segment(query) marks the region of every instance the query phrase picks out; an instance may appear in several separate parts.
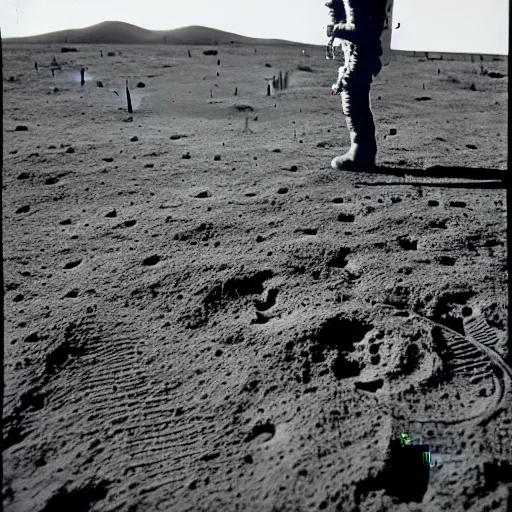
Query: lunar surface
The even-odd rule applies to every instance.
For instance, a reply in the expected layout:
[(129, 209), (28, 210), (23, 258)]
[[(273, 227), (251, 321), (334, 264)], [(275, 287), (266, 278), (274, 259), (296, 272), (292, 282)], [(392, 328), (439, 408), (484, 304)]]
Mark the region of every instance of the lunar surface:
[[(507, 61), (466, 62), (396, 55), (372, 85), (372, 103), (378, 138), (377, 173), (338, 172), (330, 168), (331, 159), (347, 150), (349, 138), (338, 97), (330, 95), (340, 61), (327, 61), (322, 47), (218, 45), (216, 55), (204, 55), (204, 48), (163, 45), (76, 45), (77, 52), (61, 53), (61, 45), (3, 44), (4, 143), (3, 176), (3, 245), (5, 324), (3, 439), (3, 506), (8, 512), (101, 511), (352, 511), (506, 511), (512, 508), (512, 392), (507, 320), (506, 206), (503, 176), (507, 167)], [(406, 481), (413, 468), (400, 467), (396, 444), (401, 432), (430, 447), (432, 465), (416, 482)], [(267, 84), (288, 71), (287, 88), (267, 91)], [(134, 112), (127, 112), (126, 79)]]

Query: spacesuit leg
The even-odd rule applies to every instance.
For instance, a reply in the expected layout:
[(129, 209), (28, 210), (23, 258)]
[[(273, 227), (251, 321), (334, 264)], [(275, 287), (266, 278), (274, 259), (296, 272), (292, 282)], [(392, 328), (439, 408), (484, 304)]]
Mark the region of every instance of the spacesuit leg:
[(373, 117), (370, 99), (370, 89), (373, 77), (380, 73), (382, 51), (380, 40), (383, 24), (366, 22), (365, 17), (373, 14), (363, 10), (369, 7), (355, 0), (346, 0), (347, 23), (353, 24), (356, 30), (365, 31), (357, 34), (355, 39), (362, 42), (342, 41), (346, 57), (341, 84), (341, 93), (342, 107), (350, 137), (351, 148), (344, 154), (333, 159), (331, 165), (334, 169), (347, 170), (371, 170), (375, 165), (377, 150)]

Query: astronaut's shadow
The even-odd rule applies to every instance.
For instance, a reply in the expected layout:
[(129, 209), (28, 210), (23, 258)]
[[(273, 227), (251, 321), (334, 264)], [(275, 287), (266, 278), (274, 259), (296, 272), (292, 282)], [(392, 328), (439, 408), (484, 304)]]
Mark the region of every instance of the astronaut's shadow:
[[(506, 188), (506, 178), (505, 171), (496, 169), (440, 166), (435, 166), (424, 169), (409, 169), (401, 167), (400, 168), (382, 165), (377, 165), (372, 171), (364, 174), (365, 178), (372, 176), (393, 176), (401, 178), (407, 177), (407, 181), (366, 181), (362, 184), (371, 186), (394, 185), (409, 185), (432, 187), (461, 188), (495, 189)], [(438, 182), (429, 180), (425, 181), (417, 180), (412, 182), (410, 178), (435, 178), (441, 180)], [(467, 180), (465, 181), (449, 182), (445, 181), (447, 179)]]

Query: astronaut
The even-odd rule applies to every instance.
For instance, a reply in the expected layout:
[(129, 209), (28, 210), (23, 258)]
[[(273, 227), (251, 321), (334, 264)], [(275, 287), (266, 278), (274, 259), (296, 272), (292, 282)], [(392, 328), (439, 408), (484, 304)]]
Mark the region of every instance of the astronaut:
[(390, 57), (391, 23), (393, 0), (330, 0), (326, 5), (330, 11), (330, 23), (327, 27), (327, 37), (331, 38), (331, 45), (335, 38), (341, 39), (345, 63), (339, 69), (338, 81), (333, 87), (333, 94), (341, 94), (342, 106), (350, 136), (351, 146), (346, 153), (333, 159), (331, 165), (334, 169), (345, 170), (372, 170), (375, 166), (377, 150), (374, 124), (370, 100), (370, 88), (373, 77), (377, 76), (383, 65), (389, 64)]

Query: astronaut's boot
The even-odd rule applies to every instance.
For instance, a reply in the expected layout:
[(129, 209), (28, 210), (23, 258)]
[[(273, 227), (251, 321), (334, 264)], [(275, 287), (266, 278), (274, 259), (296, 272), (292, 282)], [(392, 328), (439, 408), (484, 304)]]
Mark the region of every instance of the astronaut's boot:
[(339, 170), (351, 170), (370, 171), (374, 169), (376, 161), (377, 147), (375, 136), (375, 126), (371, 109), (369, 92), (371, 79), (367, 86), (360, 83), (355, 87), (353, 83), (347, 90), (346, 83), (341, 93), (343, 111), (346, 119), (346, 123), (350, 134), (351, 147), (346, 153), (333, 159), (331, 163), (331, 168)]

